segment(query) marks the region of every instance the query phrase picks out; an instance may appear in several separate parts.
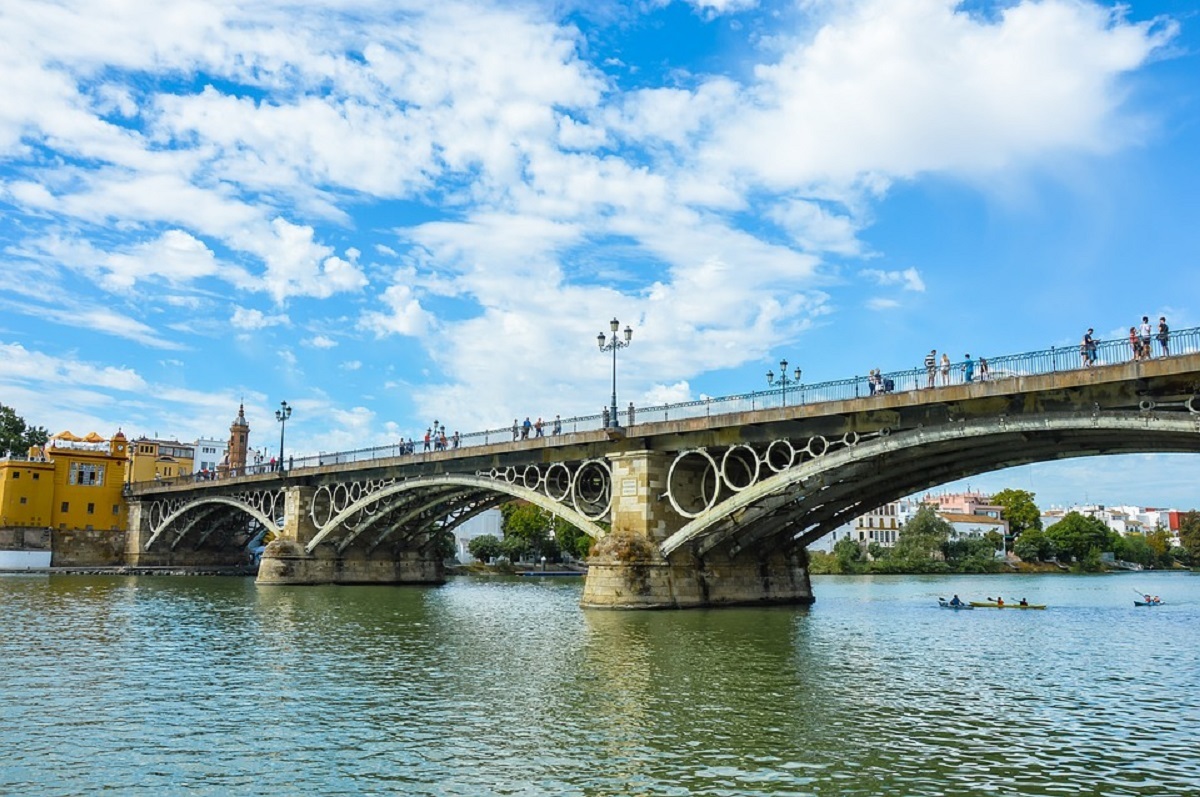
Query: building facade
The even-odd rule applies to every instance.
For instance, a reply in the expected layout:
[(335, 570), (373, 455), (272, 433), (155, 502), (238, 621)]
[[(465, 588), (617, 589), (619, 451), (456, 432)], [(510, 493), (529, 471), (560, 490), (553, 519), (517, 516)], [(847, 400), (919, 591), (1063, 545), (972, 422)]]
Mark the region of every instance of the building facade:
[(194, 473), (196, 455), (195, 446), (175, 440), (161, 440), (144, 437), (128, 442), (129, 462), (127, 472), (127, 481), (131, 483), (172, 478)]
[(195, 453), (193, 464), (193, 473), (204, 476), (211, 475), (215, 477), (220, 467), (227, 461), (228, 451), (228, 441), (202, 438), (196, 440), (193, 445)]
[(0, 528), (42, 528), (58, 530), (100, 530), (125, 531), (127, 513), (123, 492), (129, 445), (120, 430), (109, 441), (93, 433), (84, 438), (56, 434), (43, 449), (32, 449), (26, 458), (0, 460)]

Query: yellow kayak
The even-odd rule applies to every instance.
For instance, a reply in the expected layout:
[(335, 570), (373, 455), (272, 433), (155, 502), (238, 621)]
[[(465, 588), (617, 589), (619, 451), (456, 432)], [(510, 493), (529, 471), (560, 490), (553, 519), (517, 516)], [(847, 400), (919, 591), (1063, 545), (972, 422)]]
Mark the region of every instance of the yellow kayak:
[(1025, 609), (1044, 610), (1046, 605), (1029, 604), (1023, 605), (1016, 603), (1007, 603), (999, 604), (995, 602), (983, 602), (974, 601), (970, 602), (971, 607), (984, 608), (1013, 609)]

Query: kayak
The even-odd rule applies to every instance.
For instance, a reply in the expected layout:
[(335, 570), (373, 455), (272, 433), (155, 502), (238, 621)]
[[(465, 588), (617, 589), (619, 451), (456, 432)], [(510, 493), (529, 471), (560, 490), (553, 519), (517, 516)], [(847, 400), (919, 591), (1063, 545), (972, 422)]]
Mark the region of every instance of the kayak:
[(994, 602), (981, 602), (973, 601), (969, 604), (973, 607), (984, 608), (1013, 609), (1023, 609), (1044, 610), (1047, 605), (1043, 605), (1032, 604), (1022, 605), (1018, 603), (1010, 603), (998, 604)]
[(1152, 601), (1148, 602), (1144, 601), (1134, 601), (1134, 606), (1159, 606), (1164, 605), (1165, 601)]
[(969, 610), (975, 608), (968, 603), (953, 604), (944, 600), (939, 600), (939, 605), (941, 608), (955, 610)]

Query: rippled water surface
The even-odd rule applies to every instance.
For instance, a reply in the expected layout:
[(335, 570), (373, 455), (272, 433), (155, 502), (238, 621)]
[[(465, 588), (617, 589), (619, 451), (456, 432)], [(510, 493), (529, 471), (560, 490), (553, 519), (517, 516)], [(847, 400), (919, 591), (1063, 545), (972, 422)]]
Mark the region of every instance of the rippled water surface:
[[(579, 582), (458, 579), (441, 588), (259, 588), (246, 578), (0, 576), (0, 794), (541, 795), (1200, 795), (1200, 575), (1132, 574), (1118, 576), (814, 578), (818, 601), (811, 607), (636, 613), (582, 611)], [(941, 611), (935, 598), (957, 593), (970, 600), (996, 594), (1049, 604), (1047, 611)], [(1169, 605), (1149, 609), (1133, 607), (1134, 588), (1162, 595)]]

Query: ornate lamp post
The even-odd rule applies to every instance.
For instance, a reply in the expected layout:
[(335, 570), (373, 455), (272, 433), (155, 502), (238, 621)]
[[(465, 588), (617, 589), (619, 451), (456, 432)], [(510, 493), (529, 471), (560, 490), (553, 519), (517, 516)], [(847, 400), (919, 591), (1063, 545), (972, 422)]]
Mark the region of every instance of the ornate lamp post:
[[(781, 370), (778, 382), (781, 389), (781, 404), (786, 406), (786, 392), (788, 384), (799, 384), (802, 372), (799, 367), (795, 368), (794, 374), (794, 378), (789, 378), (787, 373), (788, 361), (781, 358), (780, 365)], [(769, 387), (776, 384), (775, 374), (772, 370), (768, 370), (766, 376)]]
[(598, 346), (601, 352), (612, 351), (613, 356), (612, 363), (612, 392), (609, 425), (613, 428), (619, 428), (617, 409), (616, 377), (617, 351), (630, 345), (633, 331), (628, 324), (624, 330), (624, 341), (618, 337), (619, 321), (614, 317), (609, 324), (612, 333), (610, 341), (606, 343), (606, 336), (602, 331), (597, 337)]
[(280, 439), (279, 469), (282, 473), (284, 469), (284, 435), (287, 421), (291, 416), (293, 408), (285, 401), (281, 401), (281, 408), (275, 412), (275, 416), (280, 425), (281, 430)]

